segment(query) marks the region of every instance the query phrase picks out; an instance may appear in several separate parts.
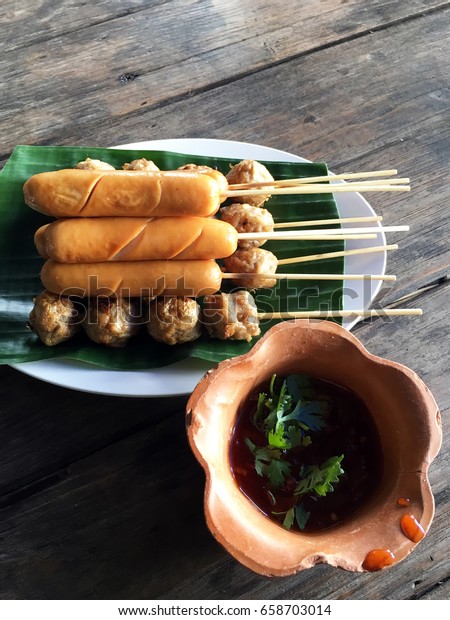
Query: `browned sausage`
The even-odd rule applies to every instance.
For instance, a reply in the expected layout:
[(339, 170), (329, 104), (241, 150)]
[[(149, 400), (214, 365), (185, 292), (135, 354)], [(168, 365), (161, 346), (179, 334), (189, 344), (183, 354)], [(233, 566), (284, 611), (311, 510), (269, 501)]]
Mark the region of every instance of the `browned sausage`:
[(57, 171), (39, 173), (29, 178), (24, 185), (24, 196), (26, 204), (39, 212), (56, 217), (103, 217), (108, 216), (153, 217), (186, 215), (208, 217), (214, 214), (218, 209), (222, 198), (220, 184), (210, 175), (186, 171), (159, 171), (91, 170), (65, 169)]
[(87, 262), (151, 260), (166, 259), (214, 259), (229, 256), (235, 252), (237, 247), (237, 230), (226, 222), (217, 219), (185, 216), (181, 217), (149, 218), (81, 218), (61, 219), (39, 228), (35, 235), (35, 243), (39, 253), (44, 258), (66, 263)]
[(89, 297), (153, 297), (163, 295), (193, 297), (203, 296), (217, 292), (221, 285), (221, 270), (214, 260), (172, 261), (146, 261), (112, 262), (66, 264), (48, 260), (41, 271), (41, 280), (44, 287), (55, 294)]

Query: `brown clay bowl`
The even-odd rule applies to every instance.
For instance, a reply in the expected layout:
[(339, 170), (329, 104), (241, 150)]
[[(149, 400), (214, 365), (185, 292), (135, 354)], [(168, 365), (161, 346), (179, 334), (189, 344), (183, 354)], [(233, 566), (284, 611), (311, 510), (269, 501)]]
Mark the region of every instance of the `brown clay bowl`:
[[(205, 512), (208, 527), (217, 540), (242, 564), (263, 575), (273, 576), (289, 575), (322, 562), (353, 571), (367, 570), (366, 556), (374, 550), (389, 550), (397, 562), (405, 558), (417, 544), (405, 536), (400, 526), (400, 518), (407, 513), (413, 514), (426, 534), (434, 516), (434, 501), (427, 475), (428, 467), (439, 451), (442, 437), (440, 417), (436, 403), (428, 388), (413, 371), (402, 365), (371, 355), (353, 335), (338, 325), (325, 321), (289, 321), (276, 325), (247, 354), (222, 362), (202, 379), (193, 392), (187, 406), (187, 429), (190, 446), (206, 473)], [(330, 381), (352, 390), (366, 403), (377, 427), (381, 442), (384, 463), (381, 482), (366, 503), (351, 517), (332, 528), (312, 534), (286, 530), (263, 514), (239, 489), (230, 468), (230, 442), (239, 407), (250, 392), (268, 380), (275, 373), (279, 376), (303, 373)], [(399, 507), (398, 498), (409, 498), (409, 507)]]

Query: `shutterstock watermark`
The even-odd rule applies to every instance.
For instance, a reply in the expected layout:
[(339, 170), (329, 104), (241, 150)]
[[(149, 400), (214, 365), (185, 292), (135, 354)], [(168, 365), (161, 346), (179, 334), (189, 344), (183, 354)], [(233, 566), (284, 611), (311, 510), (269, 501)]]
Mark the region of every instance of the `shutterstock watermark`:
[[(155, 287), (141, 287), (138, 291), (125, 287), (120, 288), (120, 297), (115, 289), (103, 286), (99, 282), (98, 276), (93, 275), (88, 278), (88, 285), (86, 289), (70, 287), (60, 294), (60, 299), (70, 301), (73, 307), (71, 320), (74, 324), (85, 322), (96, 323), (102, 314), (109, 313), (110, 322), (122, 319), (125, 311), (128, 322), (135, 324), (146, 324), (152, 315), (163, 323), (170, 324), (174, 322), (191, 324), (195, 313), (195, 319), (201, 323), (206, 319), (208, 324), (225, 320), (232, 323), (239, 311), (238, 305), (245, 296), (249, 311), (257, 315), (261, 323), (279, 318), (279, 313), (283, 312), (283, 320), (296, 319), (298, 312), (302, 313), (307, 321), (309, 313), (321, 313), (325, 319), (329, 313), (338, 316), (343, 309), (347, 317), (351, 318), (353, 310), (362, 310), (370, 306), (376, 313), (376, 317), (389, 322), (394, 319), (385, 313), (381, 302), (372, 302), (374, 282), (370, 275), (363, 279), (362, 286), (354, 287), (348, 285), (323, 288), (309, 283), (303, 287), (294, 286), (287, 280), (280, 280), (278, 288), (266, 289), (259, 289), (254, 297), (246, 289), (229, 287), (226, 293), (218, 292), (211, 295), (211, 289), (196, 290), (187, 285), (184, 277), (178, 278), (173, 287), (166, 286), (165, 276), (161, 276), (155, 283)], [(174, 305), (174, 313), (161, 312), (161, 307), (174, 297), (194, 299), (199, 303), (199, 311), (189, 313)], [(214, 302), (213, 298), (233, 295), (240, 292), (245, 294), (231, 303)], [(217, 316), (212, 316), (213, 310)]]

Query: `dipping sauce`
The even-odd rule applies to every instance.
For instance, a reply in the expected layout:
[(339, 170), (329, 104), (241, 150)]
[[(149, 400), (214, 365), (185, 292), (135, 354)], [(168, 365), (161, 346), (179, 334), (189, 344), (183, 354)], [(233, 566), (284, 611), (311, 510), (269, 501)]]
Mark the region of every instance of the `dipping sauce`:
[(421, 541), (425, 537), (425, 532), (423, 528), (414, 516), (410, 514), (406, 514), (400, 518), (400, 525), (402, 530), (406, 537), (410, 539), (412, 542), (417, 543)]
[(368, 571), (372, 572), (380, 570), (388, 566), (392, 565), (395, 561), (395, 556), (390, 550), (386, 549), (374, 549), (367, 554), (365, 559), (363, 563), (363, 568)]
[[(285, 434), (272, 432), (271, 440), (264, 419), (267, 409), (261, 406), (261, 392), (271, 397), (273, 402), (280, 397), (282, 379), (277, 379), (271, 386), (265, 385), (250, 395), (240, 409), (230, 446), (230, 462), (233, 474), (240, 489), (263, 513), (287, 529), (309, 532), (316, 532), (336, 525), (357, 511), (373, 493), (381, 480), (383, 459), (378, 433), (369, 411), (363, 401), (350, 390), (321, 379), (299, 376), (302, 389), (287, 392), (292, 395), (292, 404), (281, 419), (292, 419), (296, 401), (301, 403), (304, 411), (294, 429), (289, 427), (290, 422), (284, 423)], [(327, 485), (326, 465), (333, 462), (332, 472), (342, 472), (337, 476), (330, 476)], [(280, 442), (280, 447), (268, 446), (269, 441)], [(284, 446), (292, 438), (292, 446)], [(314, 489), (305, 492), (312, 484)]]
[(411, 503), (411, 500), (408, 498), (401, 497), (397, 499), (397, 505), (401, 507), (409, 507)]

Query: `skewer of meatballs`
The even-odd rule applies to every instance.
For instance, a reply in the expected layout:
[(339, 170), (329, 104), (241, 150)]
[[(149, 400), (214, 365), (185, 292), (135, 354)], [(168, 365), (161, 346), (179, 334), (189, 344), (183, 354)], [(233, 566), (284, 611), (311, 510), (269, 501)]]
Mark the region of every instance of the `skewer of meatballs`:
[[(123, 346), (145, 326), (150, 336), (157, 341), (172, 345), (195, 340), (205, 330), (212, 338), (248, 340), (260, 334), (259, 317), (254, 300), (249, 291), (239, 291), (233, 294), (205, 295), (203, 302), (203, 310), (194, 298), (183, 296), (166, 296), (154, 299), (114, 298), (95, 297), (87, 302), (46, 290), (37, 297), (29, 319), (29, 326), (46, 345), (52, 346), (73, 337), (82, 328), (93, 341), (113, 347)], [(277, 279), (268, 277), (274, 275), (278, 265), (275, 255), (260, 248), (265, 239), (239, 239), (239, 249), (224, 260), (223, 271), (231, 271), (236, 285), (252, 289), (274, 285)], [(272, 233), (275, 226), (270, 212), (261, 208), (271, 194), (258, 192), (254, 195), (246, 195), (244, 200), (221, 209), (221, 219), (235, 227), (239, 233)], [(273, 178), (265, 167), (257, 162), (247, 160), (233, 167), (227, 177), (227, 183), (232, 186), (274, 182)], [(153, 172), (158, 170), (154, 163), (142, 158), (123, 166), (124, 170), (140, 172)], [(115, 170), (109, 163), (88, 159), (75, 167), (86, 170)], [(210, 167), (188, 164), (180, 169), (210, 174), (214, 172)]]
[(45, 291), (37, 297), (29, 321), (30, 327), (47, 346), (53, 346), (68, 340), (84, 329), (89, 338), (95, 342), (112, 347), (123, 347), (144, 328), (155, 341), (169, 345), (177, 345), (197, 340), (204, 332), (212, 338), (224, 340), (243, 340), (248, 342), (261, 333), (260, 320), (296, 319), (300, 318), (317, 319), (343, 318), (353, 316), (371, 317), (396, 316), (421, 316), (421, 309), (399, 309), (336, 311), (299, 311), (259, 313), (253, 296), (246, 289), (234, 292), (211, 295), (203, 297), (203, 308), (194, 298), (180, 297), (156, 298), (149, 303), (144, 312), (139, 300), (98, 298), (94, 304), (90, 303), (87, 308), (81, 300), (76, 301)]

